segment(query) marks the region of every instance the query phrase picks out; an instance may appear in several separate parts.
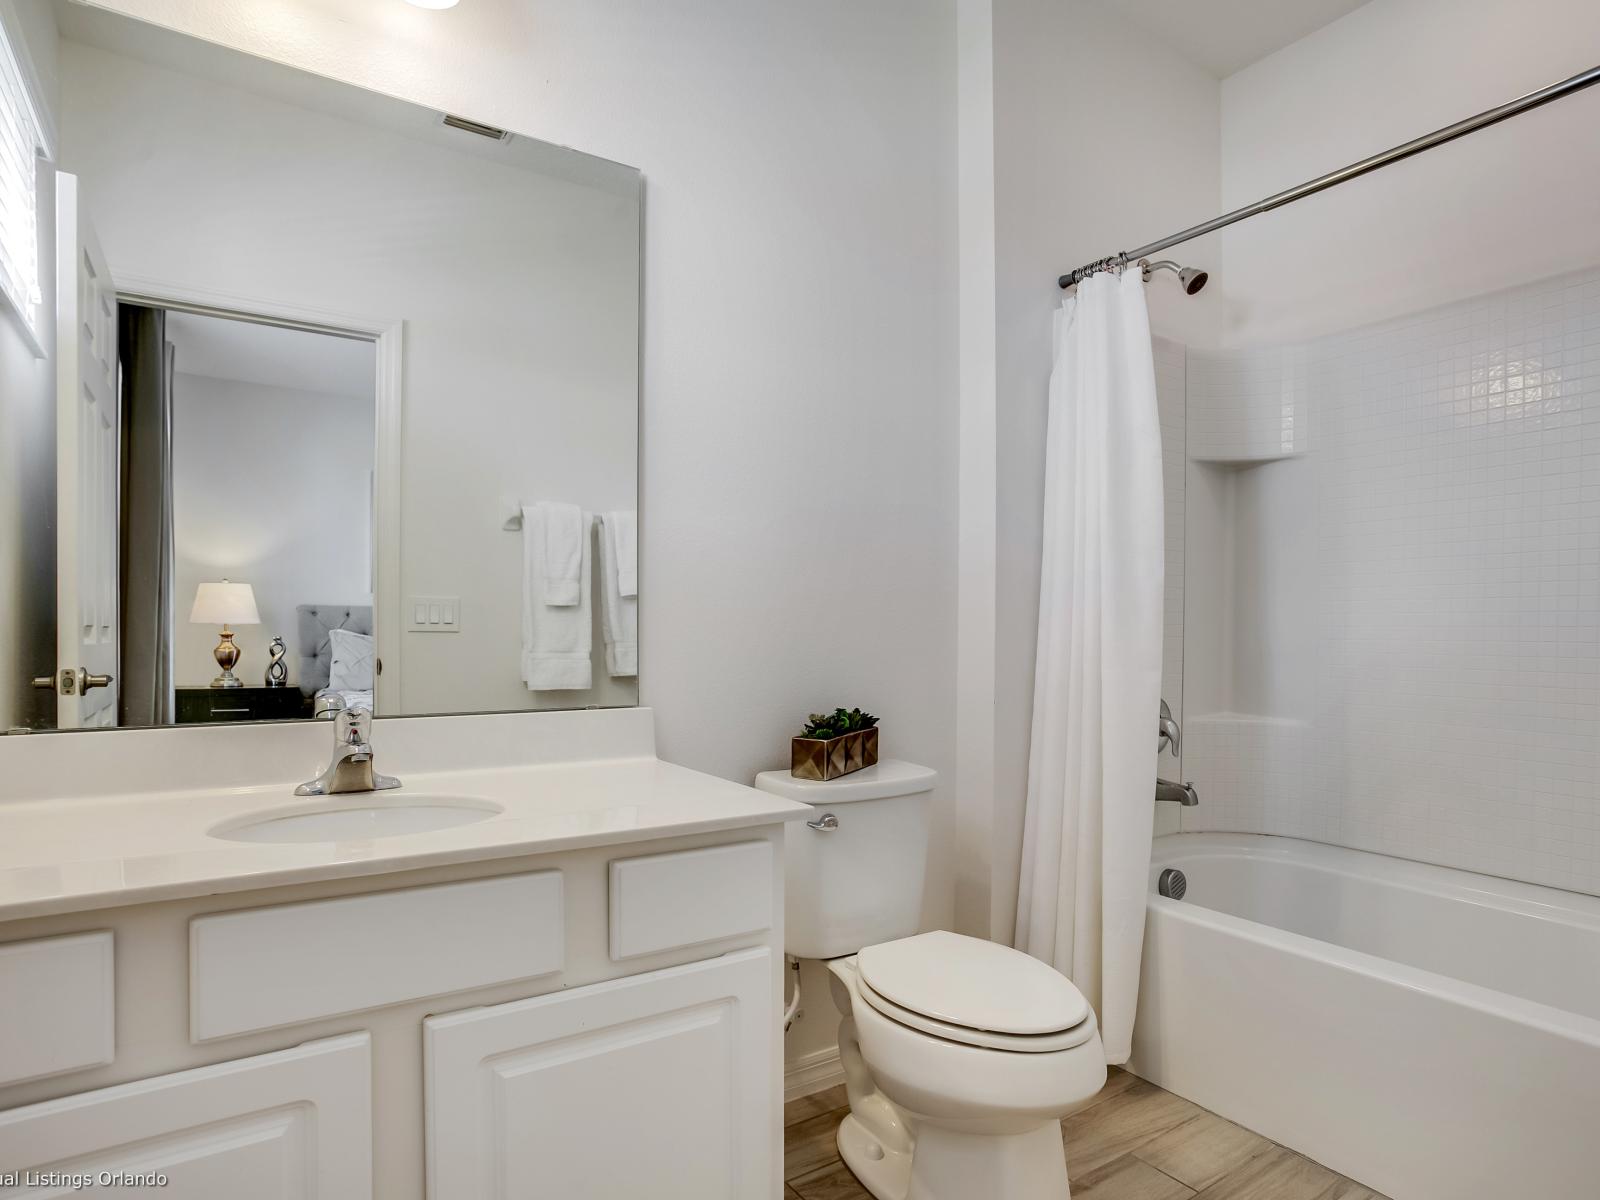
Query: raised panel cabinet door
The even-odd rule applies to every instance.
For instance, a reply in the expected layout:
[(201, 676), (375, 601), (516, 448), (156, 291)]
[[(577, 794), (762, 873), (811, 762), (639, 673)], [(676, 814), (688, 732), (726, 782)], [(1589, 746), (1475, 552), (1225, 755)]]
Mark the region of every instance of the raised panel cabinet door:
[[(362, 1033), (310, 1043), (295, 1048), (102, 1089), (0, 1113), (0, 1164), (6, 1172), (33, 1172), (35, 1178), (0, 1183), (0, 1197), (157, 1195), (172, 1200), (371, 1200), (370, 1040)], [(127, 1176), (164, 1176), (165, 1182), (131, 1187)]]
[(425, 1023), (427, 1181), (430, 1200), (618, 1200), (627, 1196), (657, 1200), (776, 1200), (780, 1193), (777, 1057), (778, 1015), (774, 1006), (772, 952), (759, 947), (714, 959), (508, 1004), (430, 1018)]

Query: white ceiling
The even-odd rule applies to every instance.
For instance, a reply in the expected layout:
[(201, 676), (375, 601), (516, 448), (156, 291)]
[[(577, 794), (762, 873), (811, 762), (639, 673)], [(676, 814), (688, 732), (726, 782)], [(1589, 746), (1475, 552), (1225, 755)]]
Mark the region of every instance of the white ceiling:
[(1362, 6), (1367, 0), (1096, 0), (1169, 43), (1177, 52), (1222, 79)]
[(168, 312), (167, 337), (175, 348), (175, 366), (178, 373), (372, 400), (375, 386), (375, 347), (369, 342), (325, 334), (180, 312)]

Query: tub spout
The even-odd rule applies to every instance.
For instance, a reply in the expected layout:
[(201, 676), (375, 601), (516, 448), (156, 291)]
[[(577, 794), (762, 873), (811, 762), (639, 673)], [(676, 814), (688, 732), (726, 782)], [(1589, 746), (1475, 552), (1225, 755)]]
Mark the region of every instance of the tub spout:
[(1155, 787), (1155, 801), (1160, 802), (1175, 802), (1186, 807), (1198, 805), (1200, 801), (1197, 792), (1191, 783), (1176, 783), (1158, 778)]

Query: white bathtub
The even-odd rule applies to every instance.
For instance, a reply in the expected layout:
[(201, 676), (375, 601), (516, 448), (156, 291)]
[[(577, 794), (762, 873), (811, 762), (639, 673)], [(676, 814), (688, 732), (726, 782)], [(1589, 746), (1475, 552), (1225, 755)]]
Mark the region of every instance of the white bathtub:
[[(1179, 834), (1155, 840), (1143, 970), (1131, 1068), (1137, 1074), (1400, 1200), (1596, 1200), (1600, 1195), (1600, 899), (1288, 838), (1226, 834)], [(1181, 902), (1156, 895), (1156, 881), (1165, 866), (1186, 874), (1188, 894)]]

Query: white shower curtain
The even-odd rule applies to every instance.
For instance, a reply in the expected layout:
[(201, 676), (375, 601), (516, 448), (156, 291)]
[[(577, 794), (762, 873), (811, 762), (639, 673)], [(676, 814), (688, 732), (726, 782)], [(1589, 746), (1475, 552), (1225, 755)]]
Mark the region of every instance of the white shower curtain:
[(1128, 1059), (1136, 1004), (1151, 846), (1163, 627), (1163, 500), (1161, 447), (1148, 316), (1140, 272), (1090, 276), (1057, 312), (1050, 388), (1040, 605), (1027, 799), (1015, 944), (1070, 976), (1098, 1013), (1109, 1063)]

